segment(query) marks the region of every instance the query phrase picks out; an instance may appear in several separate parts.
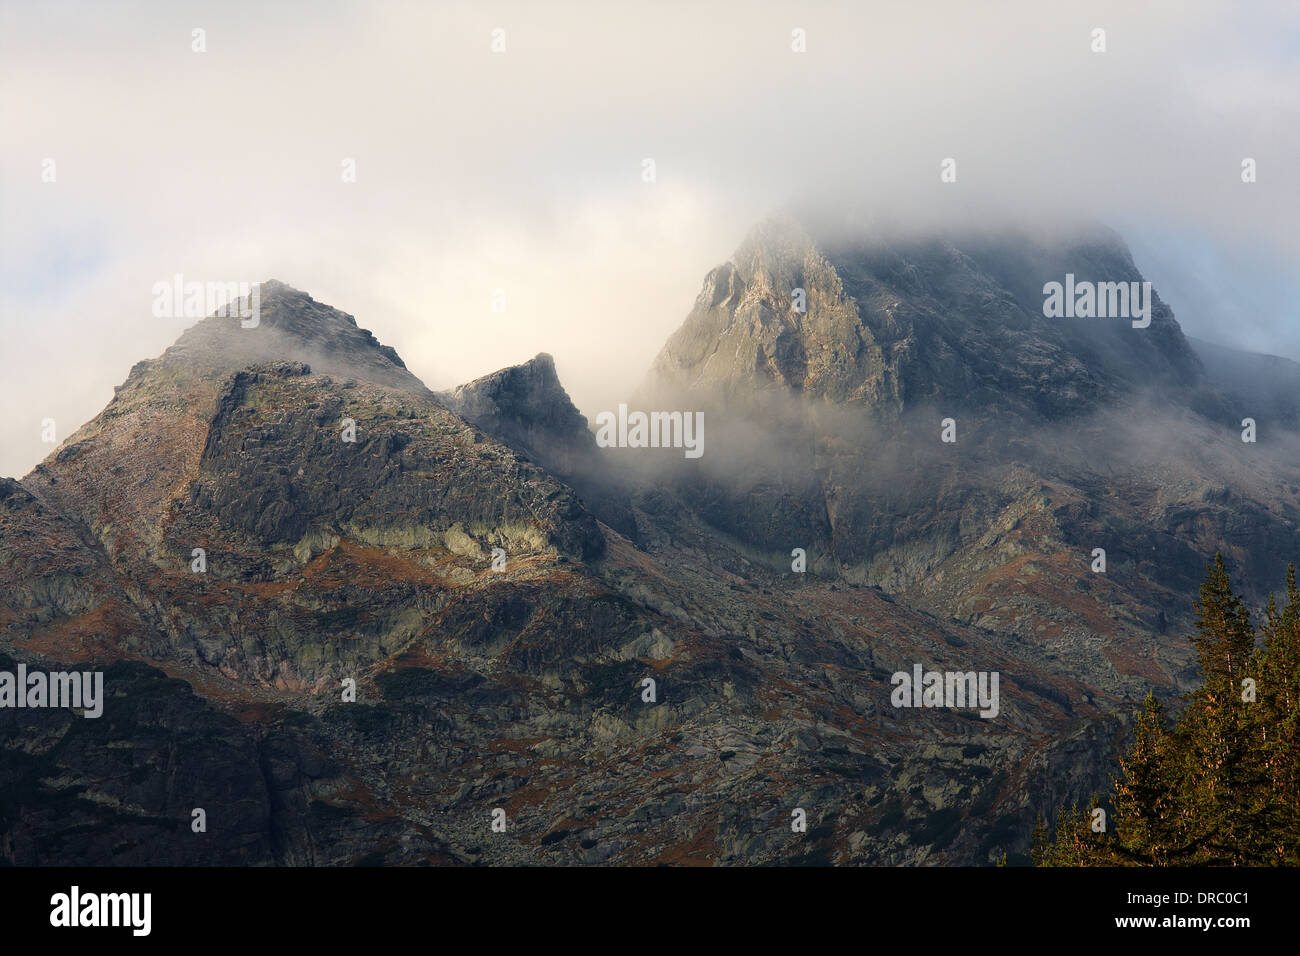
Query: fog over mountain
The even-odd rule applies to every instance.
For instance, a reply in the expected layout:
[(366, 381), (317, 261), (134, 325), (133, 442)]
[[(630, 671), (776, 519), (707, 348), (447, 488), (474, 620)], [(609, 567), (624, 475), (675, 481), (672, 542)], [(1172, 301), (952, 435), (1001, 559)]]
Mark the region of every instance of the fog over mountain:
[[(1177, 718), (1198, 688), (1229, 718), (1253, 640), (1212, 588), (1216, 555), (1252, 614), (1288, 588), (1287, 566), (1300, 556), (1300, 301), (1293, 159), (1300, 154), (1300, 12), (1285, 3), (1212, 3), (810, 4), (329, 6), (190, 3), (149, 11), (54, 3), (0, 9), (0, 330), (6, 343), (0, 424), (0, 865), (967, 865), (1039, 863), (1035, 824), (1112, 790), (1120, 755), (1152, 738), (1148, 694)], [(1292, 712), (1262, 720), (1270, 784), (1240, 785), (1291, 829), (1255, 855), (1270, 863), (1300, 855), (1300, 805), (1266, 803), (1293, 768)], [(1279, 667), (1299, 666), (1300, 610), (1268, 618)], [(58, 673), (102, 677), (99, 703), (59, 698)], [(1268, 707), (1295, 708), (1291, 671), (1272, 670)], [(1187, 635), (1225, 633), (1226, 670)]]
[[(1184, 635), (1205, 555), (1224, 553), (1256, 602), (1281, 586), (1280, 569), (1300, 548), (1300, 440), (1293, 405), (1294, 366), (1189, 340), (1157, 294), (1132, 316), (1049, 318), (1040, 306), (1044, 276), (1141, 288), (1145, 281), (1119, 235), (1092, 227), (1035, 236), (1011, 229), (933, 236), (786, 212), (757, 224), (705, 284), (635, 395), (638, 402), (709, 421), (692, 458), (669, 428), (648, 444), (590, 432), (546, 354), (435, 394), (353, 317), (277, 280), (260, 284), (234, 314), (205, 318), (159, 357), (137, 363), (106, 408), (24, 478), (0, 487), (0, 633), (12, 666), (99, 666), (130, 705), (90, 739), (67, 711), (28, 711), (3, 739), (8, 861), (108, 863), (988, 863), (1027, 856), (1032, 821), (1099, 791), (1143, 693), (1182, 691), (1197, 678)], [(210, 840), (195, 845), (167, 821), (216, 793), (228, 818)], [(928, 666), (971, 676), (966, 696), (931, 701), (920, 688)], [(788, 841), (783, 805), (813, 805), (815, 839)], [(513, 817), (513, 839), (483, 843), (474, 822), (502, 809)], [(1261, 436), (1238, 434), (1242, 410), (1260, 416)], [(629, 788), (607, 766), (634, 767), (643, 784)], [(123, 778), (109, 753), (148, 768)], [(203, 733), (198, 750), (156, 750)], [(915, 697), (889, 690), (915, 670)], [(32, 733), (62, 744), (27, 754)], [(101, 839), (68, 843), (68, 826)]]
[[(0, 97), (8, 145), (0, 161), (0, 327), (6, 342), (5, 401), (32, 411), (0, 419), (0, 473), (21, 475), (48, 453), (40, 421), (54, 418), (59, 440), (97, 411), (138, 356), (157, 354), (198, 317), (154, 318), (151, 287), (179, 273), (201, 281), (282, 279), (366, 320), (432, 388), (444, 389), (548, 351), (587, 419), (625, 399), (682, 317), (703, 276), (757, 220), (808, 195), (921, 223), (1003, 216), (1040, 230), (1074, 217), (1104, 222), (1127, 236), (1139, 265), (1198, 338), (1300, 360), (1295, 283), (1297, 197), (1287, 170), (1299, 147), (1296, 8), (1285, 1), (1257, 3), (1245, 17), (1231, 3), (1007, 3), (990, 12), (968, 4), (695, 4), (689, 14), (633, 5), (403, 3), (317, 8), (249, 4), (87, 5), (57, 2), (0, 8)], [(1257, 159), (1258, 182), (1240, 182), (1242, 157)], [(940, 183), (940, 161), (956, 158), (957, 182)], [(1092, 29), (1106, 29), (1107, 52), (1092, 53)], [(644, 158), (656, 160), (656, 182), (642, 182)], [(505, 29), (505, 53), (490, 51), (495, 28)], [(792, 30), (805, 31), (806, 53), (792, 52)], [(346, 158), (355, 159), (356, 182), (340, 181)], [(193, 30), (204, 29), (205, 53), (193, 52)], [(54, 159), (56, 182), (43, 182), (44, 160)], [(505, 312), (492, 312), (495, 289), (504, 292)]]

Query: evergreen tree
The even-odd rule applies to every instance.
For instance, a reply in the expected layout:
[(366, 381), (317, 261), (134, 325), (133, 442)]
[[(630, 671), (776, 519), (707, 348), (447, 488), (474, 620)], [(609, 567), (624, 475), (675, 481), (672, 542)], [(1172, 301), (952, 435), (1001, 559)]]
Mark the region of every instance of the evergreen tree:
[(1300, 596), (1293, 565), (1287, 571), (1287, 605), (1280, 613), (1271, 599), (1263, 627), (1264, 643), (1253, 670), (1257, 673), (1259, 700), (1251, 730), (1252, 744), (1258, 758), (1260, 782), (1276, 797), (1266, 808), (1267, 831), (1273, 837), (1268, 842), (1268, 850), (1273, 862), (1300, 865), (1300, 696)]
[(1160, 865), (1167, 864), (1183, 842), (1177, 831), (1173, 809), (1174, 763), (1171, 759), (1171, 742), (1162, 707), (1153, 694), (1149, 693), (1137, 721), (1134, 746), (1129, 755), (1121, 760), (1122, 779), (1116, 779), (1114, 804), (1117, 821), (1124, 820), (1121, 845), (1125, 854), (1133, 861)]
[(1172, 728), (1154, 695), (1148, 695), (1136, 723), (1133, 748), (1121, 761), (1121, 776), (1115, 780), (1113, 831), (1101, 835), (1090, 831), (1090, 812), (1062, 808), (1051, 840), (1040, 817), (1031, 858), (1036, 865), (1300, 865), (1300, 596), (1293, 565), (1287, 572), (1287, 604), (1281, 611), (1270, 597), (1258, 635), (1242, 599), (1234, 593), (1220, 554), (1215, 555), (1196, 603), (1196, 635), (1191, 638), (1200, 664), (1202, 685), (1186, 697), (1186, 707)]
[(1193, 604), (1198, 614), (1196, 625), (1198, 635), (1192, 639), (1197, 651), (1203, 683), (1202, 690), (1213, 705), (1221, 704), (1223, 695), (1231, 693), (1231, 685), (1244, 670), (1254, 648), (1255, 636), (1249, 613), (1241, 599), (1232, 591), (1228, 574), (1220, 554), (1216, 552), (1213, 564), (1207, 570), (1207, 576), (1200, 588), (1200, 600)]

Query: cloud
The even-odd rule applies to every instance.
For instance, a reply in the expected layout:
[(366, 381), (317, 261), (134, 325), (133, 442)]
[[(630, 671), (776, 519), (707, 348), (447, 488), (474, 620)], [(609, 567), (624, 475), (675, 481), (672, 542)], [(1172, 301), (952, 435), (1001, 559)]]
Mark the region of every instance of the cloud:
[[(198, 279), (281, 279), (355, 315), (433, 387), (444, 387), (549, 350), (576, 402), (589, 416), (624, 399), (691, 305), (705, 271), (730, 254), (753, 221), (798, 196), (899, 208), (919, 220), (994, 211), (1034, 221), (1084, 213), (1155, 241), (1137, 260), (1159, 272), (1162, 298), (1193, 303), (1201, 335), (1219, 320), (1204, 304), (1227, 301), (1252, 318), (1248, 347), (1296, 352), (1295, 279), (1258, 264), (1294, 262), (1300, 253), (1293, 161), (1300, 152), (1300, 14), (1288, 3), (1255, 3), (1248, 18), (1230, 3), (874, 3), (857, 9), (839, 3), (223, 4), (68, 4), (7, 5), (0, 14), (0, 105), (8, 146), (0, 157), (0, 331), (6, 342), (0, 473), (23, 474), (51, 449), (39, 442), (41, 418), (56, 417), (60, 440), (101, 408), (136, 359), (158, 354), (181, 330), (149, 315), (151, 284), (179, 272)], [(939, 161), (957, 158), (958, 183), (939, 184)], [(1259, 183), (1239, 182), (1242, 157), (1258, 159)], [(1090, 52), (1093, 28), (1106, 29), (1107, 53)], [(1201, 266), (1178, 265), (1178, 247), (1197, 250)], [(791, 51), (792, 29), (806, 30), (807, 53)], [(41, 182), (43, 159), (56, 160), (57, 182)], [(345, 158), (356, 160), (357, 182), (340, 181)], [(655, 159), (656, 183), (642, 182), (643, 159)], [(205, 30), (206, 53), (192, 52), (193, 29)], [(506, 312), (491, 312), (493, 289), (506, 293)], [(505, 29), (505, 53), (490, 50), (495, 28)]]

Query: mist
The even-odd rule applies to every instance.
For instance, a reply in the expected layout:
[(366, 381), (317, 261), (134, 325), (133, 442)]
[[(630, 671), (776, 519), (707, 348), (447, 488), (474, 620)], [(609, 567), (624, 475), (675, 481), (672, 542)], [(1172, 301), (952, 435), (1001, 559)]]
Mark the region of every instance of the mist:
[[(0, 330), (5, 338), (0, 474), (23, 475), (56, 446), (41, 442), (42, 421), (54, 418), (59, 442), (105, 405), (134, 362), (160, 354), (189, 323), (151, 317), (151, 287), (159, 280), (281, 280), (355, 316), (434, 390), (549, 352), (570, 395), (588, 418), (625, 400), (690, 309), (705, 273), (730, 255), (753, 224), (792, 201), (843, 205), (926, 229), (995, 217), (1036, 230), (1071, 221), (1103, 221), (1130, 240), (1137, 262), (1192, 336), (1300, 359), (1297, 279), (1299, 195), (1287, 165), (1300, 151), (1300, 10), (1285, 2), (1254, 4), (1248, 18), (1230, 3), (938, 3), (682, 4), (280, 4), (52, 4), (0, 8), (0, 99), (8, 147), (0, 155)], [(1241, 182), (1244, 157), (1257, 160), (1258, 182)], [(956, 182), (940, 181), (944, 159), (956, 159)], [(1092, 52), (1094, 29), (1105, 29), (1106, 52)]]

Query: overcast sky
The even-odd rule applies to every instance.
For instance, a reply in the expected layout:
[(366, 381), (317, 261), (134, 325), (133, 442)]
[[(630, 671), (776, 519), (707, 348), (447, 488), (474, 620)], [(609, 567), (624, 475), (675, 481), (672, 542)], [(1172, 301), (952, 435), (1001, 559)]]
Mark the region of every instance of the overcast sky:
[[(435, 389), (550, 351), (574, 400), (588, 417), (623, 400), (689, 310), (706, 271), (729, 256), (753, 222), (796, 197), (812, 195), (937, 215), (987, 208), (1039, 222), (1080, 213), (1116, 227), (1189, 334), (1299, 359), (1300, 4), (1289, 2), (998, 2), (576, 3), (73, 3), (0, 1), (0, 474), (21, 476), (53, 449), (41, 443), (41, 419), (55, 418), (60, 441), (102, 408), (137, 359), (158, 355), (188, 323), (151, 317), (152, 285), (179, 272), (192, 281), (278, 278), (354, 315)], [(942, 158), (957, 159), (958, 182), (939, 183)], [(1242, 158), (1258, 161), (1258, 183), (1241, 183)], [(1092, 53), (1093, 29), (1105, 29), (1106, 53)], [(356, 183), (341, 181), (344, 159), (356, 160)], [(806, 53), (792, 51), (792, 30), (806, 31)], [(505, 292), (506, 312), (491, 311), (495, 288)], [(642, 181), (645, 158), (655, 160), (656, 182)], [(493, 30), (504, 30), (505, 52), (493, 53)], [(194, 52), (194, 29), (203, 29), (206, 52)], [(55, 182), (41, 181), (53, 158)]]

